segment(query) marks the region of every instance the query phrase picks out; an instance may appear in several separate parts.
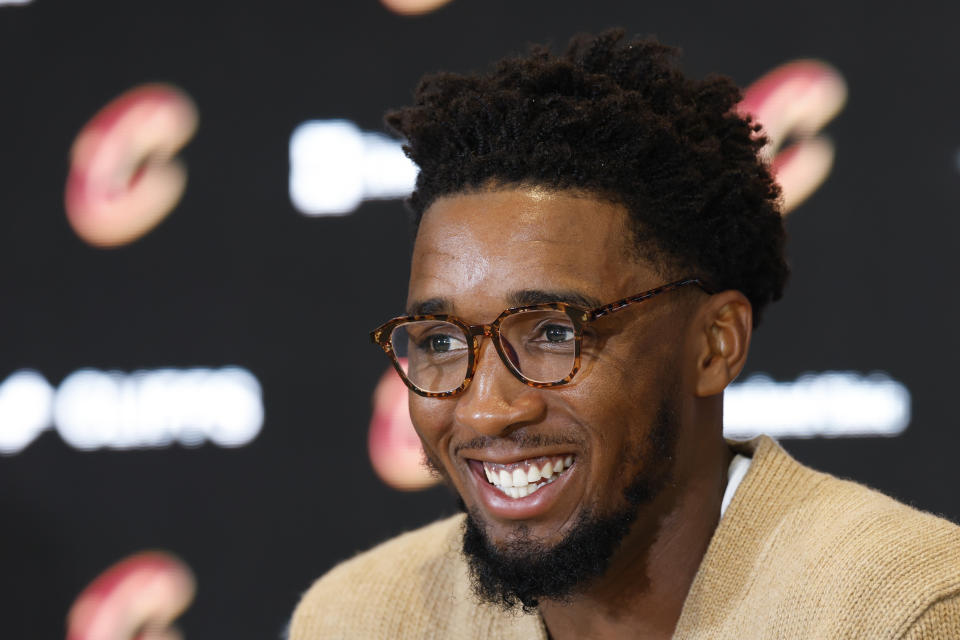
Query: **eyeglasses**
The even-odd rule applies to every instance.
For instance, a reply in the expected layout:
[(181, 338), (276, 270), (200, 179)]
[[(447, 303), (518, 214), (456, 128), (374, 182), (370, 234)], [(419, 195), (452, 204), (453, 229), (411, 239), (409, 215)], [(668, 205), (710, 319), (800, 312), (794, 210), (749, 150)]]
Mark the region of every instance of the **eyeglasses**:
[(371, 340), (382, 347), (406, 385), (414, 392), (425, 397), (452, 397), (466, 390), (474, 375), (479, 357), (482, 336), (490, 337), (500, 358), (512, 374), (523, 383), (536, 388), (549, 388), (567, 384), (580, 369), (582, 336), (585, 326), (600, 318), (661, 294), (694, 284), (709, 294), (714, 292), (699, 278), (687, 278), (591, 309), (563, 302), (552, 302), (511, 308), (504, 311), (490, 324), (471, 325), (452, 315), (414, 315), (394, 318), (371, 332)]

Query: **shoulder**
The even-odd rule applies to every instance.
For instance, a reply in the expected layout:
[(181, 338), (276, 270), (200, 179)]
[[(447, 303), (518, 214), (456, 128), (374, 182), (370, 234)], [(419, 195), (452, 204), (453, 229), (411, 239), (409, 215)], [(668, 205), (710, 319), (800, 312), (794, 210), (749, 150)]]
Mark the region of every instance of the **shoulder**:
[[(960, 610), (957, 606), (960, 595), (960, 527), (942, 517), (916, 509), (857, 483), (823, 475), (801, 512), (814, 523), (804, 529), (805, 558), (812, 566), (823, 565), (810, 572), (818, 574), (821, 579), (839, 582), (832, 590), (845, 600), (845, 609), (869, 627), (871, 620), (883, 620), (882, 629), (892, 632), (890, 637), (912, 637), (915, 629), (932, 625), (941, 625), (941, 630), (960, 628)], [(960, 636), (934, 634), (915, 637), (951, 638)], [(948, 617), (953, 619), (947, 628), (942, 626)]]
[(450, 579), (452, 570), (458, 563), (456, 543), (462, 523), (462, 516), (455, 516), (425, 526), (390, 539), (337, 565), (313, 584), (307, 596), (329, 592), (342, 594), (345, 588), (381, 587), (400, 580), (408, 584), (413, 579), (424, 579), (432, 581)]
[(910, 626), (902, 636), (902, 640), (952, 640), (960, 637), (960, 594), (955, 594), (931, 604)]
[[(456, 516), (395, 537), (338, 565), (316, 581), (303, 596), (295, 610), (289, 632), (289, 640), (311, 640), (334, 638), (380, 639), (518, 637), (537, 638), (538, 618), (505, 614), (475, 601), (470, 591), (467, 567), (460, 550), (463, 516)], [(526, 635), (514, 636), (514, 630)]]
[(744, 517), (775, 529), (771, 533), (783, 527), (789, 527), (798, 540), (815, 547), (838, 546), (852, 553), (873, 556), (882, 551), (887, 556), (919, 560), (933, 552), (941, 562), (948, 559), (937, 554), (937, 550), (945, 551), (952, 561), (960, 563), (960, 527), (946, 519), (914, 508), (858, 483), (838, 478), (805, 466), (795, 460), (770, 438), (763, 437), (748, 443), (748, 449), (752, 449), (754, 460), (742, 485), (730, 505), (736, 508), (736, 524), (742, 527)]
[(403, 620), (391, 620), (392, 616), (413, 617), (431, 607), (428, 599), (433, 591), (450, 590), (457, 578), (458, 563), (453, 543), (462, 520), (459, 516), (433, 523), (417, 530), (405, 533), (341, 563), (317, 580), (303, 596), (294, 613), (290, 631), (291, 640), (337, 637), (389, 637), (382, 631), (403, 626)]
[(960, 527), (944, 518), (919, 510), (860, 484), (811, 469), (795, 461), (773, 441), (769, 441), (765, 464), (770, 465), (757, 471), (768, 474), (744, 496), (754, 502), (747, 510), (765, 509), (771, 511), (778, 526), (791, 528), (795, 543), (809, 550), (818, 562), (863, 574), (875, 574), (889, 581), (917, 575), (925, 576), (925, 586), (935, 589), (937, 584), (929, 579), (939, 575), (956, 587), (960, 587)]
[[(862, 485), (810, 469), (794, 460), (770, 438), (760, 438), (747, 445), (754, 459), (715, 534), (691, 591), (691, 621), (712, 621), (724, 628), (735, 628), (745, 624), (765, 629), (790, 629), (783, 637), (871, 637), (904, 638), (926, 616), (951, 613), (950, 603), (960, 595), (960, 527), (944, 519), (913, 508)], [(750, 603), (738, 613), (721, 608)], [(747, 609), (753, 615), (749, 621), (744, 616)]]
[(918, 510), (862, 485), (818, 473), (821, 477), (808, 497), (799, 503), (798, 515), (810, 523), (800, 528), (804, 560), (812, 567), (807, 570), (823, 579), (841, 582), (835, 591), (863, 616), (873, 615), (863, 603), (884, 608), (899, 619), (891, 619), (888, 624), (899, 626), (898, 638), (935, 604), (955, 599), (960, 593), (960, 527), (941, 517)]

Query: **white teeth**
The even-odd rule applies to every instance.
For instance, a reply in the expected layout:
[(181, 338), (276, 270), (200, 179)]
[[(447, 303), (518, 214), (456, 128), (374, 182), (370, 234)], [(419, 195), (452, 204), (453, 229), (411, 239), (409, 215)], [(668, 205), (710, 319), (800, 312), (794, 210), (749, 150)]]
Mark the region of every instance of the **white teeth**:
[(527, 485), (522, 487), (503, 487), (498, 485), (494, 485), (505, 494), (513, 498), (521, 498), (532, 494), (547, 484), (549, 484), (556, 480), (556, 476), (540, 484)]
[(541, 476), (539, 469), (536, 465), (531, 465), (528, 471), (526, 479), (528, 483), (534, 483), (540, 480)]
[(568, 455), (563, 458), (549, 459), (543, 461), (542, 466), (531, 460), (514, 468), (512, 472), (502, 468), (498, 469), (492, 468), (493, 463), (483, 463), (485, 475), (488, 481), (499, 489), (506, 495), (516, 499), (528, 496), (547, 484), (554, 482), (564, 470), (572, 465), (574, 456)]

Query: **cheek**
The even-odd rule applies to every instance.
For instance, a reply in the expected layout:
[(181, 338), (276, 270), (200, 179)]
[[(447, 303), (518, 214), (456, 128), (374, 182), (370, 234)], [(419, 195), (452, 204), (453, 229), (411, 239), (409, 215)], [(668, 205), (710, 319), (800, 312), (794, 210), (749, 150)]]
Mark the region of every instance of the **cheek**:
[(634, 456), (645, 444), (656, 423), (659, 409), (666, 395), (675, 392), (677, 367), (676, 356), (671, 353), (651, 353), (649, 349), (640, 347), (617, 350), (609, 349), (591, 365), (581, 379), (564, 394), (567, 408), (589, 433), (591, 466), (600, 477), (611, 480), (623, 474), (626, 457)]
[(650, 357), (651, 353), (640, 350), (618, 350), (608, 349), (590, 362), (580, 374), (573, 401), (586, 412), (594, 416), (590, 422), (603, 427), (602, 431), (610, 434), (618, 432), (612, 425), (625, 421), (642, 423), (644, 408), (650, 405), (658, 389), (658, 385), (664, 374), (659, 359), (655, 360)]
[(425, 398), (410, 392), (409, 397), (409, 409), (411, 420), (425, 447), (429, 447), (435, 458), (440, 454), (443, 454), (446, 448), (443, 444), (449, 437), (454, 403), (447, 399)]
[(606, 378), (605, 383), (606, 391), (612, 390), (619, 398), (625, 412), (638, 412), (645, 417), (653, 417), (664, 393), (675, 388), (679, 373), (683, 371), (691, 356), (686, 332), (680, 323), (667, 323), (661, 322), (651, 323), (641, 338), (613, 346), (603, 354), (603, 368)]

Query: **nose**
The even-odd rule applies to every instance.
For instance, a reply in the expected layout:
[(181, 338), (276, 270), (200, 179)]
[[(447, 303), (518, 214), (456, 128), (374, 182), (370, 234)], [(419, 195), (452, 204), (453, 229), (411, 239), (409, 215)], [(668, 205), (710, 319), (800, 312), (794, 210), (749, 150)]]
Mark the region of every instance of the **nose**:
[(473, 430), (482, 435), (496, 436), (501, 435), (515, 427), (541, 419), (547, 408), (541, 391), (531, 388), (515, 378), (500, 359), (491, 340), (481, 338), (479, 358), (473, 379), (468, 387), (458, 398), (453, 417), (457, 423)]

